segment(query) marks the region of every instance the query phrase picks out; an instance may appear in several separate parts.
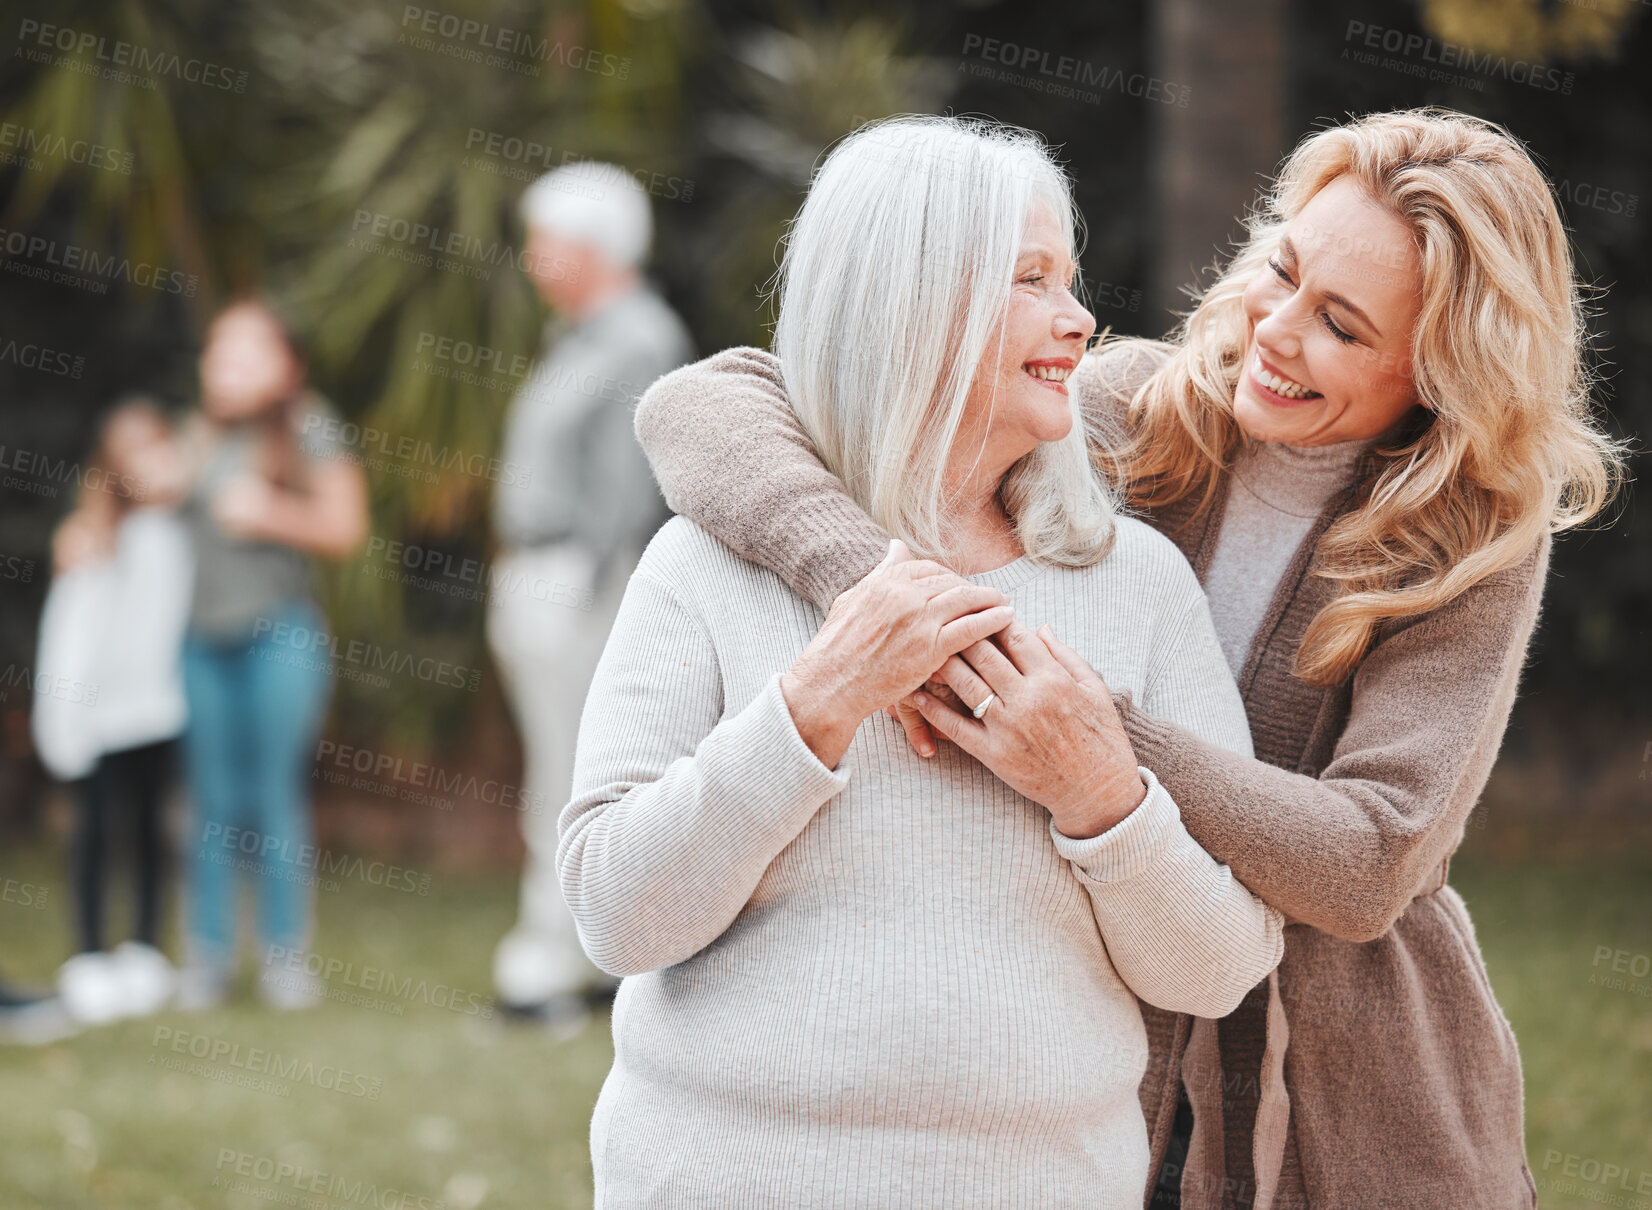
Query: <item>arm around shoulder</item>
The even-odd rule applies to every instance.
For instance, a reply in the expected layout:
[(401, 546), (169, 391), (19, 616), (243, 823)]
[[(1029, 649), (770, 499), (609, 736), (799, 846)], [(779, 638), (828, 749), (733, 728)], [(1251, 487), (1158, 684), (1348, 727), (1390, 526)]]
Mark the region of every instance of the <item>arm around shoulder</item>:
[(1273, 905), (1297, 920), (1350, 941), (1370, 941), (1384, 934), (1459, 842), (1463, 825), (1486, 783), (1503, 736), (1539, 607), (1548, 552), (1547, 537), (1520, 566), (1465, 592), (1439, 610), (1387, 627), (1353, 678), (1348, 716), (1328, 764), (1316, 778), (1224, 751), (1138, 705), (1121, 700), (1121, 714), (1138, 759), (1151, 767), (1171, 792), (1193, 837)]
[(889, 536), (858, 507), (840, 481), (826, 468), (788, 400), (778, 359), (759, 349), (737, 347), (667, 374), (651, 386), (636, 407), (636, 433), (668, 505), (707, 530), (744, 558), (774, 570), (791, 587), (823, 608), (877, 565), (888, 549)]
[(1114, 473), (1113, 454), (1128, 434), (1128, 407), (1135, 393), (1170, 357), (1170, 347), (1161, 341), (1133, 337), (1115, 338), (1106, 335), (1083, 359), (1070, 382), (1083, 414), (1092, 463), (1099, 472), (1110, 479)]

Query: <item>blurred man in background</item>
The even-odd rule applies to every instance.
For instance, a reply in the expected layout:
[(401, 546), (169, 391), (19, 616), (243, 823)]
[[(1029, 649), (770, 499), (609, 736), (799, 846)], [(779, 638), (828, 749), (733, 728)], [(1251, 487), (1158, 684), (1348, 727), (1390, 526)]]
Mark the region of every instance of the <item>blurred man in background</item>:
[(520, 204), (527, 231), (523, 265), (552, 312), (538, 364), (511, 405), (501, 458), (517, 467), (495, 493), (495, 524), (499, 547), (487, 625), (488, 639), (522, 736), (525, 760), (524, 831), (527, 847), (519, 921), (495, 950), (493, 978), (507, 1010), (558, 1027), (584, 1020), (584, 995), (607, 982), (584, 954), (555, 875), (558, 814), (569, 798), (576, 736), (584, 699), (625, 585), (644, 548), (668, 513), (632, 431), (635, 401), (654, 379), (694, 357), (686, 326), (640, 274), (653, 237), (648, 196), (624, 170), (608, 164), (580, 163), (557, 169), (530, 186)]

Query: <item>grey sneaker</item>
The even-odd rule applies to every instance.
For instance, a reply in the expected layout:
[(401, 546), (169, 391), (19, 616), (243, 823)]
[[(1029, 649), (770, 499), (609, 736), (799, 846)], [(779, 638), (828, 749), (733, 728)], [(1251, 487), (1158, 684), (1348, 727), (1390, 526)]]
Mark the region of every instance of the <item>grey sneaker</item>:
[(59, 998), (52, 996), (30, 1002), (12, 1003), (0, 1007), (0, 1043), (11, 1043), (23, 1045), (41, 1045), (74, 1035), (81, 1028)]
[(506, 1021), (542, 1030), (556, 1041), (566, 1041), (581, 1034), (594, 1018), (583, 997), (575, 994), (559, 993), (537, 1003), (529, 1004), (502, 1003), (500, 1007)]
[(227, 1000), (230, 980), (228, 973), (216, 967), (193, 963), (185, 966), (178, 972), (172, 1006), (182, 1012), (205, 1012), (221, 1007)]

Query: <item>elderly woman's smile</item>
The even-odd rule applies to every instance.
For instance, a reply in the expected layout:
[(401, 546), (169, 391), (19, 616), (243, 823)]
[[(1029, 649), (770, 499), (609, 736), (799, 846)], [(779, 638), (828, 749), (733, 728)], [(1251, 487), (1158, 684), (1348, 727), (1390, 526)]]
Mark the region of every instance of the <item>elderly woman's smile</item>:
[[(954, 448), (964, 465), (973, 465), (978, 449), (991, 468), (993, 487), (1009, 466), (1043, 442), (1060, 440), (1070, 432), (1075, 419), (1066, 380), (1079, 363), (1095, 328), (1095, 320), (1072, 293), (1077, 271), (1053, 208), (1041, 200), (1033, 204), (1016, 261), (1013, 286), (999, 339), (989, 340), (970, 393), (965, 428)], [(985, 425), (985, 449), (981, 450), (982, 421)]]
[(1065, 383), (1077, 362), (1072, 358), (1062, 357), (1025, 362), (1023, 368), (1028, 374), (1063, 395), (1067, 394)]

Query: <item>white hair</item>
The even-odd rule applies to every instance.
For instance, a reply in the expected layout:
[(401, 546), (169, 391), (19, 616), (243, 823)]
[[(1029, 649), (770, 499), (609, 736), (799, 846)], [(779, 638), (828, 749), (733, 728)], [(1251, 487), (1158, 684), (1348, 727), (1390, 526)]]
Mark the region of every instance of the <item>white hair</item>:
[(626, 170), (615, 165), (593, 161), (582, 161), (557, 168), (541, 177), (522, 194), (519, 208), (525, 223), (594, 246), (615, 264), (636, 268), (647, 256), (652, 238), (652, 218), (646, 193)]
[[(1051, 206), (1073, 255), (1078, 221), (1067, 176), (1039, 138), (1029, 131), (988, 122), (921, 116), (895, 118), (863, 127), (841, 142), (823, 162), (789, 231), (778, 279), (779, 310), (773, 342), (795, 410), (826, 463), (870, 516), (921, 556), (958, 563), (948, 536), (945, 470), (982, 357), (994, 341), (1001, 347), (1015, 268), (1033, 204), (1041, 199)], [(1114, 501), (1089, 462), (1083, 418), (1074, 398), (1072, 427), (1067, 437), (1042, 444), (1012, 466), (1000, 494), (1028, 557), (1040, 562), (1079, 567), (1099, 563), (1113, 544)]]

